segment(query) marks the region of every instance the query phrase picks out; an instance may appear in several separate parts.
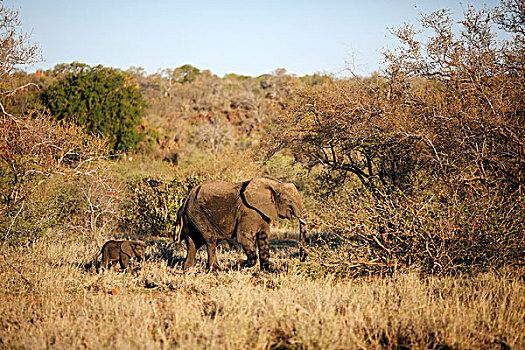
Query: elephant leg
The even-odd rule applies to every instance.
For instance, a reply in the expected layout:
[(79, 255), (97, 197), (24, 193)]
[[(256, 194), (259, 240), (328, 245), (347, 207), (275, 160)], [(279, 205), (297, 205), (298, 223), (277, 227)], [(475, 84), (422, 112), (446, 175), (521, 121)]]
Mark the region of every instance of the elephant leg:
[(211, 271), (218, 269), (218, 265), (216, 253), (217, 242), (216, 240), (212, 240), (212, 241), (205, 243), (207, 244), (208, 260), (207, 268)]
[(255, 240), (253, 236), (254, 235), (247, 235), (241, 234), (243, 235), (238, 235), (238, 242), (240, 243), (244, 250), (247, 256), (247, 259), (242, 262), (241, 266), (244, 267), (253, 267), (256, 263), (257, 259), (256, 252)]
[(194, 230), (200, 234), (193, 235), (195, 243), (197, 244), (197, 238), (202, 241), (203, 244), (206, 244), (208, 256), (207, 268), (210, 272), (219, 268), (218, 264), (216, 252), (217, 244), (218, 242), (216, 230), (208, 226), (210, 225), (201, 224), (198, 229)]
[(237, 249), (234, 238), (232, 237), (228, 238), (226, 238), (226, 240), (229, 246), (229, 248), (233, 250), (233, 249)]
[(185, 261), (183, 270), (186, 271), (195, 265), (195, 259), (197, 250), (203, 245), (203, 241), (201, 240), (195, 239), (190, 235), (189, 234), (186, 238), (187, 252), (186, 261)]
[(122, 269), (126, 269), (129, 265), (129, 263), (130, 259), (128, 255), (124, 254), (121, 254), (120, 257), (120, 264)]
[(110, 267), (109, 266), (110, 263), (108, 259), (104, 259), (104, 256), (100, 264), (100, 270), (106, 270)]
[(263, 230), (264, 231), (261, 231), (257, 234), (259, 250), (259, 254), (260, 268), (263, 270), (269, 270), (270, 268), (269, 257), (269, 236), (267, 231)]

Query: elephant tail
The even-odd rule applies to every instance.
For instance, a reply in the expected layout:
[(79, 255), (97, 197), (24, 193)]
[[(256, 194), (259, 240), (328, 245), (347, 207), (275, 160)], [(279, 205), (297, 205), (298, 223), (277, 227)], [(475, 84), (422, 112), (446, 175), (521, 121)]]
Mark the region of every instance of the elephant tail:
[(181, 242), (181, 234), (183, 226), (183, 214), (186, 209), (186, 206), (188, 201), (188, 197), (187, 197), (179, 209), (177, 213), (177, 218), (175, 226), (173, 232), (173, 240), (175, 244), (177, 244)]

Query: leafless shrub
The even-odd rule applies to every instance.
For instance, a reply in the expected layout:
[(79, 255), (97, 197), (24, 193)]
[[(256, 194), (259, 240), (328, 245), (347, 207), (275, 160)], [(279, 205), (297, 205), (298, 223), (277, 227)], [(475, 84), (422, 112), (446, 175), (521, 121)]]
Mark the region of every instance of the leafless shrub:
[(29, 42), (30, 35), (23, 33), (20, 29), (21, 24), (18, 18), (18, 11), (12, 10), (6, 7), (2, 4), (0, 7), (0, 80), (0, 89), (4, 90), (2, 86), (5, 82), (7, 77), (13, 70), (16, 66), (35, 63), (41, 60), (41, 56), (39, 47)]

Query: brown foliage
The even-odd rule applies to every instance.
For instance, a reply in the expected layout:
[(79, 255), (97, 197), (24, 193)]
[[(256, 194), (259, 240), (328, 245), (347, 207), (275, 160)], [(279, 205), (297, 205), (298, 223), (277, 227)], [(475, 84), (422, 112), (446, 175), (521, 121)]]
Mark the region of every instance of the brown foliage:
[[(396, 104), (398, 114), (413, 119), (416, 127), (408, 133), (426, 139), (431, 159), (440, 171), (455, 175), (453, 179), (457, 183), (477, 182), (485, 184), (496, 181), (511, 191), (521, 190), (525, 182), (525, 130), (524, 126), (525, 116), (524, 93), (525, 79), (523, 68), (514, 63), (525, 59), (522, 34), (516, 34), (511, 41), (499, 42), (493, 28), (496, 13), (488, 10), (476, 11), (470, 7), (465, 14), (459, 37), (454, 36), (453, 23), (446, 11), (440, 11), (424, 17), (422, 21), (423, 27), (433, 30), (436, 34), (424, 43), (418, 41), (413, 28), (407, 27), (394, 31), (404, 46), (400, 50), (386, 54), (388, 64), (387, 72), (393, 93), (403, 99)], [(413, 86), (414, 77), (425, 79), (420, 86)]]
[[(500, 9), (477, 11), (469, 6), (458, 31), (446, 10), (422, 17), (422, 31), (409, 25), (391, 32), (402, 42), (400, 48), (385, 53), (386, 67), (384, 76), (341, 80), (298, 89), (279, 122), (278, 130), (265, 142), (270, 154), (287, 147), (296, 158), (312, 168), (320, 164), (325, 170), (319, 194), (326, 196), (338, 191), (337, 198), (327, 200), (326, 205), (334, 209), (337, 220), (327, 219), (332, 230), (349, 233), (364, 247), (370, 247), (367, 258), (369, 262), (379, 257), (385, 267), (391, 262), (407, 264), (417, 263), (432, 272), (453, 272), (463, 268), (523, 263), (523, 240), (525, 168), (525, 75), (522, 66), (516, 63), (525, 61), (523, 18), (525, 12), (521, 1), (512, 1)], [(498, 25), (511, 33), (511, 40), (501, 41), (496, 34)], [(356, 178), (370, 196), (360, 195), (351, 178)], [(340, 186), (344, 183), (353, 193), (347, 196)], [(428, 39), (420, 39), (420, 35), (430, 32)], [(355, 256), (351, 261), (360, 262)]]
[[(101, 174), (100, 160), (104, 158), (105, 148), (104, 142), (95, 138), (88, 137), (79, 127), (68, 125), (62, 125), (43, 113), (38, 113), (27, 115), (14, 116), (3, 110), (0, 116), (0, 186), (2, 190), (0, 200), (0, 215), (11, 221), (9, 229), (17, 217), (24, 208), (24, 204), (34, 192), (50, 179), (55, 176), (60, 176), (66, 181), (70, 181), (75, 178), (87, 178), (86, 189), (90, 189), (95, 185), (88, 179), (93, 179), (104, 186)], [(89, 202), (91, 196), (85, 194)], [(10, 234), (8, 229), (5, 238)]]

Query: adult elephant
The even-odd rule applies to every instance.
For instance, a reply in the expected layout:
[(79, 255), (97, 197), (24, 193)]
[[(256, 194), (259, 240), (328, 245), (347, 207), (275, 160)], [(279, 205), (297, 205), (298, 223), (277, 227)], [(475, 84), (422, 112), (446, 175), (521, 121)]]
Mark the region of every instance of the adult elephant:
[(300, 223), (300, 256), (304, 257), (303, 247), (305, 243), (306, 221), (307, 214), (302, 200), (294, 184), (283, 182), (269, 177), (260, 177), (244, 182), (234, 183), (219, 181), (207, 181), (191, 190), (177, 214), (177, 225), (174, 231), (173, 239), (176, 243), (184, 239), (187, 246), (187, 255), (183, 270), (186, 270), (194, 265), (196, 252), (203, 245), (207, 245), (208, 259), (207, 267), (211, 270), (218, 268), (216, 253), (217, 241), (224, 240), (231, 242), (235, 237), (243, 248), (248, 258), (242, 262), (242, 267), (253, 267), (256, 263), (256, 243), (259, 248), (259, 258), (261, 269), (269, 269), (269, 242), (270, 226), (272, 222), (279, 218), (289, 219), (298, 218)]

